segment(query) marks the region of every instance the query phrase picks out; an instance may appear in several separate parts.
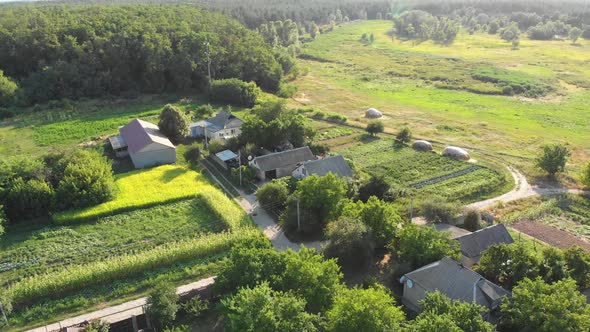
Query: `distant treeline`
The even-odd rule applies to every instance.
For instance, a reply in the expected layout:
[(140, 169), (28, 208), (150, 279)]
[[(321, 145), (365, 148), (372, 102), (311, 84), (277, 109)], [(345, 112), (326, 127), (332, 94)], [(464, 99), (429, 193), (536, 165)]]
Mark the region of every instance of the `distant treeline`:
[(207, 59), (209, 54), (211, 62), (211, 77), (216, 78), (238, 78), (245, 81), (253, 81), (266, 91), (277, 91), (284, 73), (282, 62), (292, 63), (292, 59), (271, 48), (260, 35), (224, 15), (201, 10), (189, 5), (10, 5), (0, 9), (0, 103), (6, 104), (15, 100), (23, 104), (33, 104), (55, 99), (123, 95), (130, 93), (157, 93), (167, 91), (199, 90), (207, 86)]

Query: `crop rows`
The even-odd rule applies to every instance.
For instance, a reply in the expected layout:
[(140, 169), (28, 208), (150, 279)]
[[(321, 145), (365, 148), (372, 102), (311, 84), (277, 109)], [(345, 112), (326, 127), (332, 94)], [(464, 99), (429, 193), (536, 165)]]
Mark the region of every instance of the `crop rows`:
[(441, 182), (454, 178), (462, 176), (478, 170), (482, 167), (475, 165), (474, 166), (451, 173), (436, 177), (423, 181), (411, 185), (411, 186), (418, 189)]
[(506, 181), (504, 175), (497, 171), (486, 168), (480, 168), (480, 169), (465, 175), (422, 188), (420, 192), (422, 196), (430, 194), (442, 196), (454, 200), (466, 201), (477, 197), (491, 193), (505, 185)]

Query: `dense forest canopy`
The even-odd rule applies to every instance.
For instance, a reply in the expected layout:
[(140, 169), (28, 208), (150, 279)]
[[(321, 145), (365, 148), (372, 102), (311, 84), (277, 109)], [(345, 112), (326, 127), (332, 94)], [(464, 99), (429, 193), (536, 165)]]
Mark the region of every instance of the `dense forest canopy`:
[(155, 93), (167, 91), (183, 91), (205, 87), (207, 83), (207, 54), (210, 53), (212, 78), (235, 78), (255, 82), (265, 90), (277, 91), (283, 73), (281, 66), (275, 58), (274, 52), (256, 32), (247, 29), (235, 21), (221, 14), (204, 11), (188, 5), (98, 5), (32, 6), (15, 5), (0, 8), (0, 70), (11, 80), (17, 82), (21, 89), (17, 94), (21, 102), (31, 104), (54, 99), (102, 96), (106, 94), (124, 94), (128, 92), (142, 92)]

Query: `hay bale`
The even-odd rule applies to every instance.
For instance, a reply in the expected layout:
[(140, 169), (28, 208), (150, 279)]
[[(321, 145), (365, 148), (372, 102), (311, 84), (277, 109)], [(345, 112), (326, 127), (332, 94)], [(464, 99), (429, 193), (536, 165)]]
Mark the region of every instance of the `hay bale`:
[(416, 140), (412, 145), (412, 146), (415, 150), (422, 151), (432, 151), (433, 149), (432, 145), (430, 142), (423, 140)]
[(442, 154), (444, 156), (450, 157), (450, 158), (458, 160), (469, 160), (470, 156), (468, 152), (461, 148), (457, 147), (450, 146), (445, 148)]
[(380, 111), (374, 108), (369, 108), (365, 113), (365, 117), (368, 118), (377, 119), (375, 118), (380, 118), (384, 115)]

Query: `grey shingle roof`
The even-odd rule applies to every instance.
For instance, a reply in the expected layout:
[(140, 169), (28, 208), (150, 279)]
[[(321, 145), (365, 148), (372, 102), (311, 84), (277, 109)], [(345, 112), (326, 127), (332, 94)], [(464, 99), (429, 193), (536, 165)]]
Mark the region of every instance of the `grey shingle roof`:
[(134, 119), (128, 124), (120, 128), (120, 134), (127, 145), (129, 153), (135, 153), (152, 143), (156, 143), (174, 148), (174, 146), (167, 137), (160, 132), (158, 126), (142, 120)]
[(464, 256), (471, 258), (479, 256), (491, 246), (504, 243), (509, 244), (513, 243), (514, 241), (506, 228), (503, 224), (498, 224), (477, 231), (472, 233), (455, 238), (460, 243), (462, 252)]
[(439, 261), (430, 264), (404, 275), (403, 281), (408, 279), (419, 285), (429, 292), (439, 291), (452, 299), (473, 303), (475, 294), (475, 302), (489, 309), (495, 308), (500, 304), (503, 297), (511, 294), (499, 286), (489, 281), (470, 269), (463, 266), (449, 257), (445, 257)]
[(242, 125), (243, 121), (232, 114), (226, 111), (222, 111), (214, 116), (208, 119), (191, 124), (190, 127), (200, 126), (205, 127), (209, 130), (217, 131), (223, 129), (239, 128)]
[(319, 176), (324, 176), (331, 172), (341, 177), (353, 177), (353, 173), (350, 167), (344, 158), (340, 155), (336, 155), (322, 159), (308, 161), (304, 162), (304, 166), (307, 171), (309, 175), (315, 174)]
[(316, 158), (308, 147), (303, 147), (269, 154), (257, 157), (250, 162), (255, 165), (262, 171), (268, 171), (287, 166), (296, 164), (310, 160), (315, 160)]

